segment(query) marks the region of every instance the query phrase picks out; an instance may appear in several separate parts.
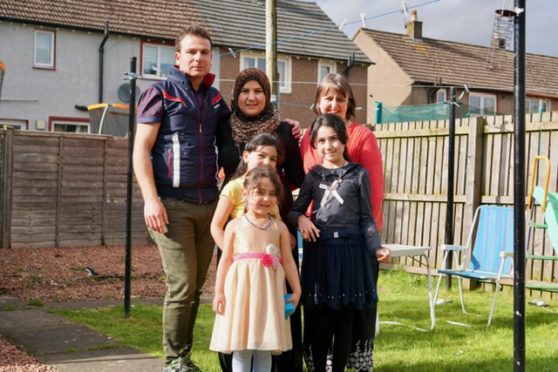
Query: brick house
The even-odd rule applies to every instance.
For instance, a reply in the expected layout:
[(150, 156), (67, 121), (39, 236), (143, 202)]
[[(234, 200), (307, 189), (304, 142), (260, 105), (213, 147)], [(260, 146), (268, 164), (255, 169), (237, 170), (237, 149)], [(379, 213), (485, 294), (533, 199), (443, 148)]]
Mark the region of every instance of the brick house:
[[(386, 105), (394, 106), (407, 105), (421, 105), (449, 100), (449, 86), (455, 86), (459, 97), (468, 86), (461, 99), (461, 110), (468, 110), (469, 115), (513, 114), (514, 96), (513, 90), (514, 72), (514, 52), (504, 49), (505, 43), (499, 43), (499, 47), (487, 47), (427, 38), (422, 36), (422, 23), (415, 18), (406, 24), (406, 34), (386, 32), (363, 28), (358, 31), (353, 40), (375, 64), (369, 67), (368, 76), (368, 94), (374, 97), (368, 101), (368, 122), (373, 122), (374, 102), (379, 101)], [(558, 58), (527, 53), (526, 58), (526, 112), (531, 113), (558, 110)]]
[[(51, 0), (5, 0), (0, 3), (0, 58), (6, 65), (0, 108), (0, 125), (32, 130), (82, 132), (90, 132), (89, 113), (83, 110), (84, 106), (100, 102), (116, 103), (125, 102), (128, 97), (123, 74), (130, 70), (130, 58), (137, 55), (140, 77), (137, 82), (139, 91), (165, 76), (174, 60), (174, 38), (181, 28), (190, 23), (199, 23), (209, 30), (214, 42), (212, 71), (217, 77), (216, 83), (228, 102), (235, 77), (241, 69), (252, 66), (265, 68), (265, 0), (182, 0), (173, 2), (154, 0), (147, 2), (128, 0), (57, 1)], [(277, 0), (278, 30), (277, 34), (278, 68), (280, 75), (280, 116), (299, 120), (305, 126), (309, 125), (315, 115), (310, 109), (318, 79), (328, 72), (347, 72), (355, 92), (358, 106), (357, 120), (364, 121), (366, 117), (367, 69), (371, 62), (315, 3), (293, 0)]]

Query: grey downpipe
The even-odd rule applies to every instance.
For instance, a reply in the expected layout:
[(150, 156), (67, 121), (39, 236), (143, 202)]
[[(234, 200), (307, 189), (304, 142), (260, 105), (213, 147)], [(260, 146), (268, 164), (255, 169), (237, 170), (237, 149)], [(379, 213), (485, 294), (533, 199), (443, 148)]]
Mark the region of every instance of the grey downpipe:
[(98, 99), (98, 103), (103, 103), (103, 90), (104, 68), (104, 46), (109, 36), (109, 23), (110, 22), (106, 21), (104, 31), (104, 36), (99, 47), (99, 84)]

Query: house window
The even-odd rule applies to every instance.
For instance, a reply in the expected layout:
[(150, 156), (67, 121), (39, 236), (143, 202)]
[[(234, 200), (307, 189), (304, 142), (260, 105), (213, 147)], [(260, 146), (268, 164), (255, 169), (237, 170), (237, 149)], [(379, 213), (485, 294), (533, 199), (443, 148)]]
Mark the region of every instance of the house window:
[(87, 122), (78, 122), (59, 120), (53, 120), (52, 123), (52, 129), (54, 132), (77, 133), (90, 133), (90, 124)]
[(473, 93), (469, 94), (469, 115), (492, 115), (496, 114), (496, 96), (492, 95)]
[(51, 31), (35, 30), (34, 37), (34, 58), (33, 67), (39, 68), (54, 69), (55, 63), (55, 32)]
[(142, 76), (150, 78), (165, 78), (169, 75), (171, 68), (175, 63), (174, 56), (175, 48), (170, 46), (144, 43), (143, 45)]
[(436, 92), (436, 103), (443, 103), (447, 101), (447, 93), (446, 89), (438, 89)]
[(528, 113), (539, 113), (546, 112), (550, 111), (550, 101), (545, 99), (532, 98), (528, 98), (525, 102), (525, 112)]
[[(277, 65), (279, 82), (280, 93), (291, 93), (291, 59), (284, 57), (278, 57), (277, 61)], [(255, 55), (249, 54), (251, 55), (241, 55), (241, 62), (240, 66), (241, 70), (254, 67), (266, 71), (266, 61), (264, 56)]]
[(2, 129), (11, 128), (24, 130), (28, 128), (28, 124), (27, 120), (15, 119), (4, 119), (0, 118), (0, 129)]
[(438, 89), (435, 94), (436, 105), (435, 106), (436, 114), (440, 116), (445, 116), (449, 115), (449, 104), (447, 101), (447, 90), (445, 89)]
[(324, 62), (320, 61), (319, 63), (318, 72), (318, 84), (320, 83), (327, 74), (336, 72), (335, 71), (335, 64), (333, 63)]

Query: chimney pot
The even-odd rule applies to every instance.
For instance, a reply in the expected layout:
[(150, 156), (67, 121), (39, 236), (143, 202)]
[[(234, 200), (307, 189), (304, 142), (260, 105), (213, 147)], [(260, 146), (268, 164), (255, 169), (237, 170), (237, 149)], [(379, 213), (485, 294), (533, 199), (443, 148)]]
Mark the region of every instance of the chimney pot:
[(406, 31), (408, 36), (409, 36), (413, 39), (422, 39), (422, 22), (418, 21), (417, 20), (417, 11), (413, 10), (411, 13), (410, 21), (405, 25)]

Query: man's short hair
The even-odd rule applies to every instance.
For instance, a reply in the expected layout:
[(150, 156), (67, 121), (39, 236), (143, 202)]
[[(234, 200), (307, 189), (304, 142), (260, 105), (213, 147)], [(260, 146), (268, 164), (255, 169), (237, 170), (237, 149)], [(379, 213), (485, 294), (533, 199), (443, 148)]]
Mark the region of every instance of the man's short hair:
[(210, 48), (213, 44), (211, 38), (208, 31), (200, 25), (194, 24), (183, 28), (176, 37), (175, 42), (175, 51), (180, 53), (181, 47), (181, 43), (184, 38), (189, 35), (197, 36), (206, 39), (210, 42)]

